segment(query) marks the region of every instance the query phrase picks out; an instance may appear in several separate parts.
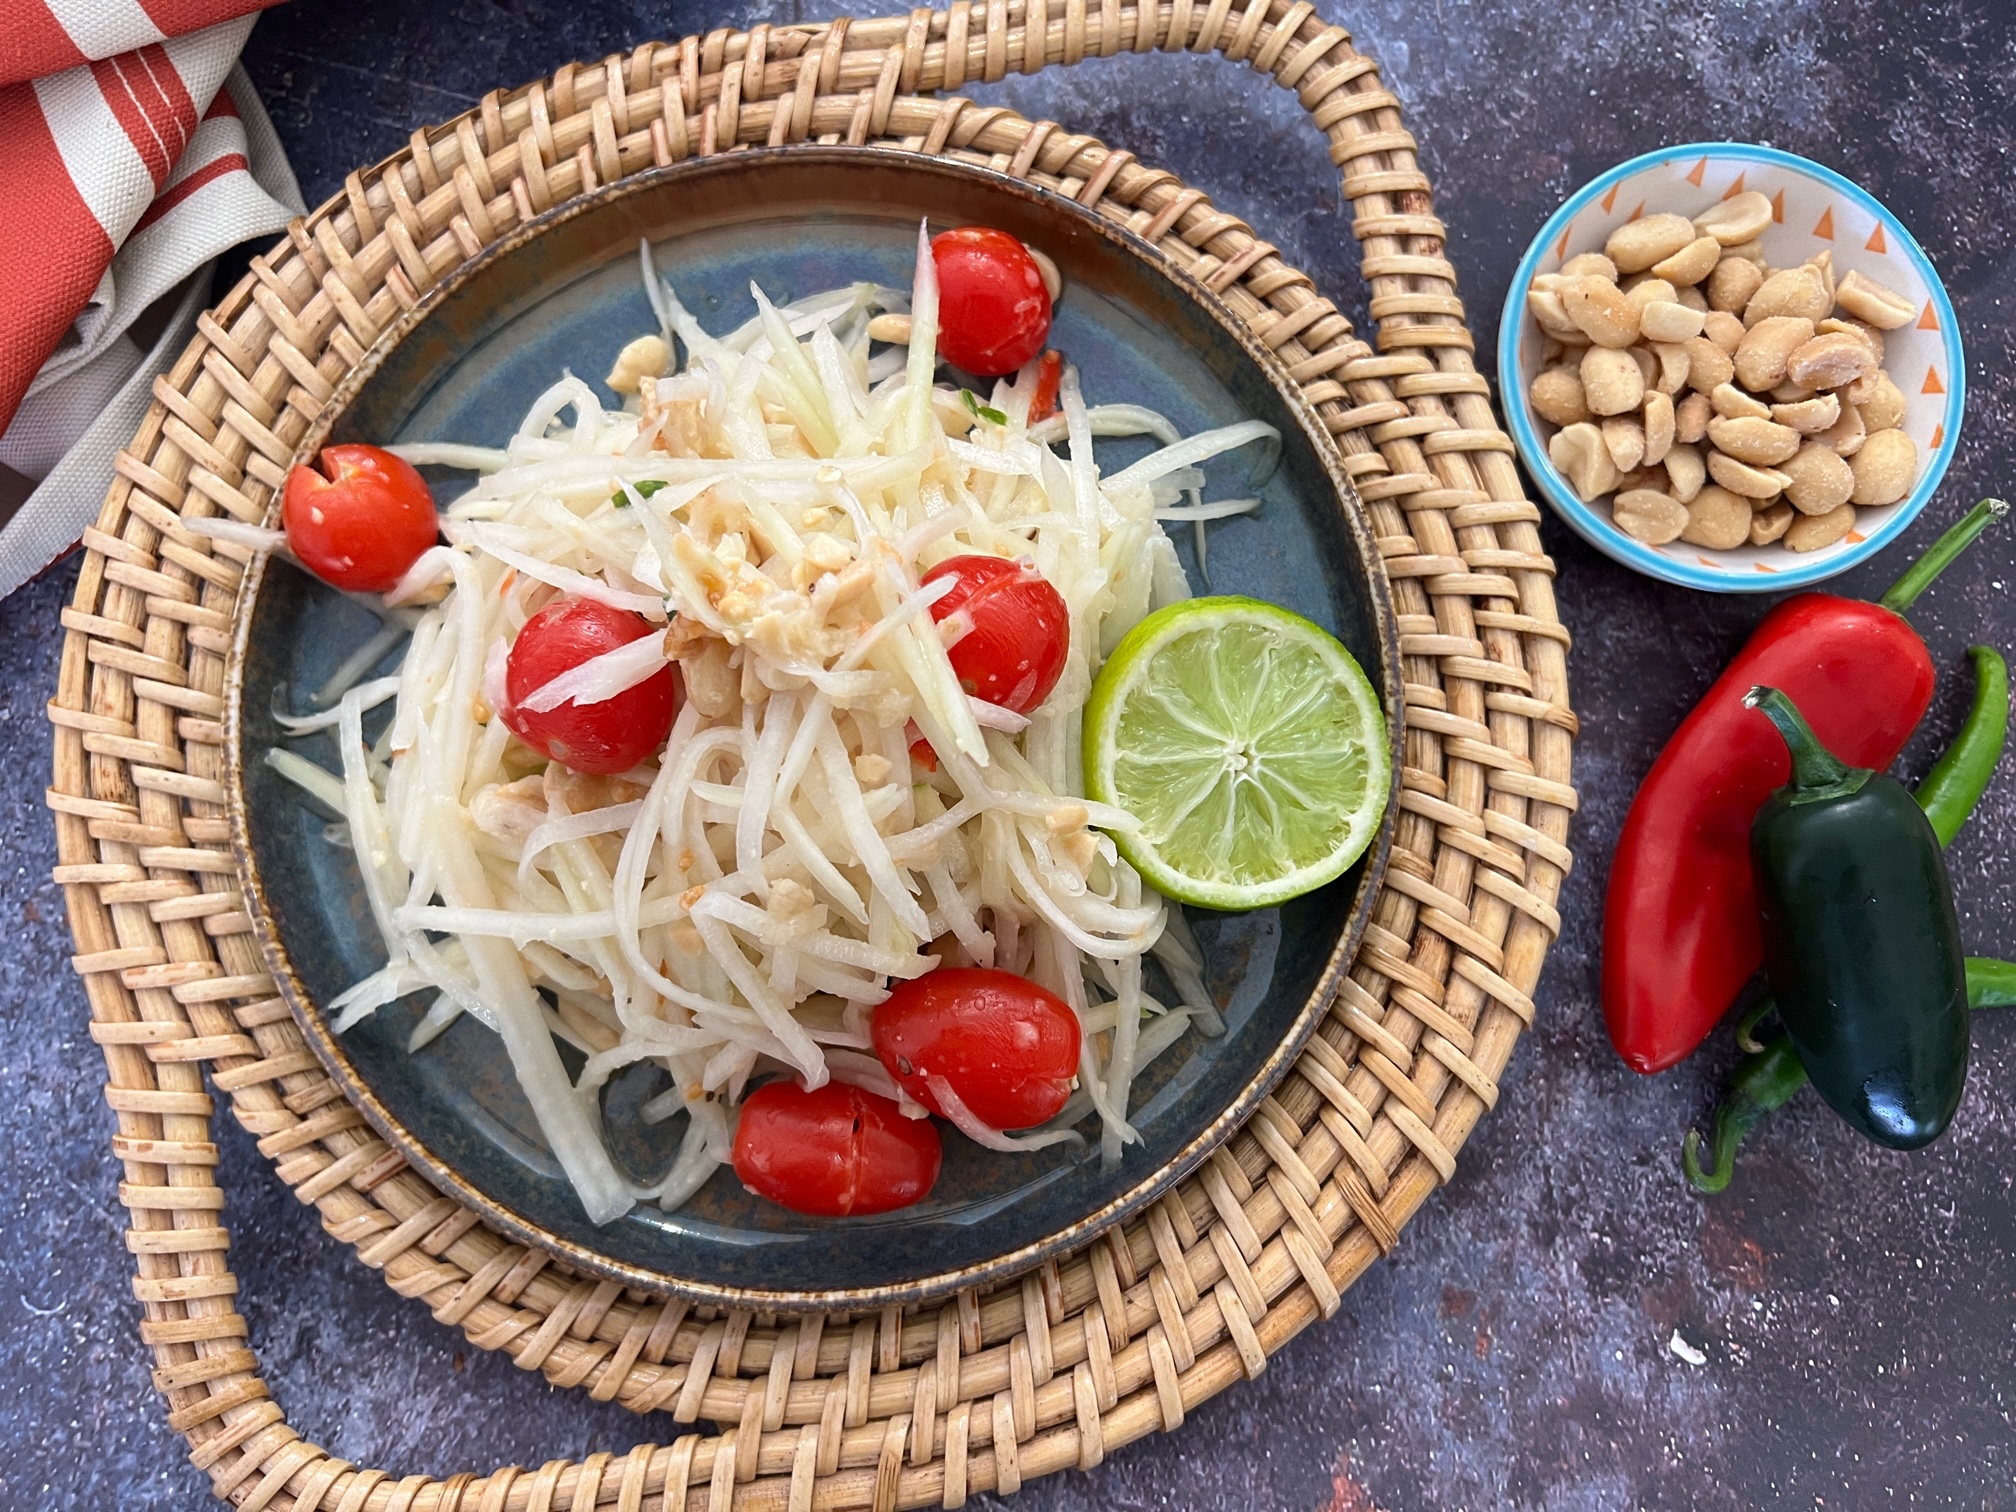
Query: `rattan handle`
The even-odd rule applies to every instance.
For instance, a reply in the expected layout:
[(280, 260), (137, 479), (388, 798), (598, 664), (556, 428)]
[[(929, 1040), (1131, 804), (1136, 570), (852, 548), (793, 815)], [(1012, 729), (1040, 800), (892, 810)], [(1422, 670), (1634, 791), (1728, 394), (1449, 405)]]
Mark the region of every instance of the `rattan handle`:
[[(1548, 564), (1481, 379), (1412, 140), (1370, 63), (1302, 0), (1162, 4), (959, 2), (943, 13), (695, 37), (561, 72), (430, 132), (306, 219), (203, 322), (127, 454), (84, 559), (54, 702), (59, 867), (107, 1072), (140, 1298), (170, 1419), (219, 1494), (243, 1506), (364, 1512), (953, 1505), (1169, 1427), (1337, 1302), (1452, 1165), (1525, 1022), (1566, 864), (1570, 715)], [(305, 419), (399, 309), (508, 228), (595, 183), (735, 143), (880, 142), (983, 159), (1058, 188), (1133, 228), (1207, 283), (1286, 360), (1343, 448), (1382, 538), (1415, 678), (1436, 714), (1409, 738), (1409, 760), (1440, 793), (1402, 818), (1406, 887), (1382, 897), (1377, 933), (1322, 1036), (1249, 1133), (1142, 1220), (1010, 1288), (920, 1313), (757, 1326), (748, 1314), (702, 1315), (559, 1274), (428, 1187), (363, 1126), (305, 1049), (250, 944), (223, 832), (218, 684), (238, 553), (179, 528), (182, 512), (261, 517)], [(437, 1480), (355, 1468), (298, 1436), (260, 1378), (228, 1269), (203, 1064), (286, 1182), (397, 1289), (521, 1365), (630, 1407), (737, 1426), (611, 1457)], [(1380, 356), (1266, 244), (1195, 191), (1089, 139), (949, 96), (964, 84), (1120, 52), (1219, 52), (1297, 90), (1342, 171), (1379, 329)]]

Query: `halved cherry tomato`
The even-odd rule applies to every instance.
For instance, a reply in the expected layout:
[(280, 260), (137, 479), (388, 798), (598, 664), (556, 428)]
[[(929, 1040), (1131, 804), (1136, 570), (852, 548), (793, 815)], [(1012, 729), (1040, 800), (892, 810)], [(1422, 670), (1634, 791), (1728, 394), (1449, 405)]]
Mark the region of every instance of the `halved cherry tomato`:
[(1067, 1100), (1078, 1065), (1081, 1033), (1076, 1016), (1063, 1000), (1032, 981), (1009, 972), (981, 968), (943, 967), (911, 980), (895, 982), (889, 997), (873, 1010), (871, 1034), (878, 1057), (909, 1095), (942, 1115), (944, 1111), (928, 1082), (941, 1077), (980, 1121), (996, 1129), (1027, 1129), (1053, 1116)]
[(360, 592), (382, 592), (393, 587), (424, 551), (435, 544), (439, 529), (434, 503), (424, 480), (408, 462), (376, 446), (343, 444), (323, 448), (315, 466), (296, 465), (286, 479), (282, 509), (283, 526), (295, 555), (320, 578), (338, 588)]
[(984, 227), (962, 227), (939, 234), (931, 243), (939, 285), (939, 354), (948, 362), (978, 376), (995, 377), (1013, 373), (1041, 352), (1051, 324), (1051, 300), (1038, 266), (1024, 244), (1006, 232)]
[(581, 773), (610, 774), (625, 772), (663, 745), (682, 698), (677, 671), (669, 665), (635, 686), (602, 701), (582, 706), (570, 701), (540, 713), (519, 707), (538, 688), (585, 662), (648, 635), (662, 633), (641, 616), (588, 598), (568, 597), (554, 601), (529, 619), (511, 646), (506, 663), (507, 707), (499, 712), (508, 728), (531, 747)]
[(1063, 362), (1062, 354), (1053, 348), (1043, 352), (1038, 368), (1036, 386), (1027, 419), (1031, 425), (1054, 414), (1057, 409)]
[(1070, 638), (1069, 610), (1058, 592), (1029, 561), (985, 555), (961, 555), (943, 561), (922, 575), (924, 585), (952, 576), (957, 584), (930, 607), (934, 620), (944, 626), (951, 621), (957, 637), (948, 644), (948, 657), (962, 687), (972, 696), (1022, 715), (1038, 708), (1058, 682), (1068, 657)]
[(734, 1171), (750, 1192), (797, 1212), (832, 1217), (880, 1213), (911, 1205), (928, 1194), (939, 1175), (942, 1153), (938, 1130), (927, 1120), (906, 1118), (893, 1100), (835, 1081), (809, 1092), (793, 1081), (776, 1081), (756, 1089), (742, 1103), (732, 1150)]

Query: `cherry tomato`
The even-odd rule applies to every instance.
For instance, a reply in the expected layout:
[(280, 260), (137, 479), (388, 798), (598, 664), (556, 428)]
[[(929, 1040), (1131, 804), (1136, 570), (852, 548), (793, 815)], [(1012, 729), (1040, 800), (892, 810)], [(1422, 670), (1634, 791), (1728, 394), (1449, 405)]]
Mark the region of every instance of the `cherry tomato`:
[(434, 504), (424, 480), (410, 464), (382, 448), (357, 443), (325, 447), (317, 458), (319, 468), (297, 464), (286, 478), (282, 510), (283, 524), (293, 553), (317, 576), (340, 589), (380, 593), (394, 586), (421, 554), (436, 543), (438, 524)]
[(889, 997), (873, 1010), (872, 1037), (878, 1057), (911, 1097), (944, 1114), (926, 1079), (942, 1078), (980, 1121), (996, 1129), (1027, 1129), (1053, 1116), (1067, 1100), (1078, 1065), (1081, 1033), (1076, 1016), (1062, 999), (1026, 978), (996, 969), (943, 967), (911, 980), (895, 982)]
[(893, 1100), (835, 1081), (809, 1092), (793, 1081), (774, 1081), (755, 1090), (742, 1103), (732, 1151), (734, 1171), (749, 1191), (796, 1212), (831, 1217), (880, 1213), (914, 1204), (929, 1193), (939, 1174), (942, 1153), (938, 1130), (927, 1120), (906, 1118)]
[(682, 698), (677, 673), (669, 664), (642, 682), (604, 701), (581, 706), (570, 701), (543, 712), (527, 711), (518, 705), (546, 683), (583, 663), (647, 635), (663, 633), (639, 615), (582, 597), (566, 597), (552, 602), (526, 622), (509, 650), (506, 667), (507, 708), (499, 712), (508, 728), (529, 746), (579, 772), (611, 775), (627, 771), (663, 745)]
[(946, 361), (977, 376), (996, 377), (1014, 372), (1041, 352), (1051, 324), (1051, 301), (1038, 266), (1023, 243), (1005, 232), (983, 227), (964, 227), (941, 233), (931, 243), (939, 284), (939, 353)]
[(1027, 420), (1032, 425), (1056, 413), (1063, 365), (1062, 353), (1054, 349), (1044, 351), (1038, 368), (1036, 386)]
[(948, 657), (962, 687), (972, 696), (1023, 715), (1039, 707), (1058, 682), (1068, 657), (1070, 637), (1069, 612), (1060, 594), (1026, 559), (1018, 561), (987, 555), (963, 555), (945, 560), (922, 575), (925, 585), (952, 576), (957, 584), (930, 607), (934, 620), (943, 625), (957, 617), (957, 637), (948, 645)]

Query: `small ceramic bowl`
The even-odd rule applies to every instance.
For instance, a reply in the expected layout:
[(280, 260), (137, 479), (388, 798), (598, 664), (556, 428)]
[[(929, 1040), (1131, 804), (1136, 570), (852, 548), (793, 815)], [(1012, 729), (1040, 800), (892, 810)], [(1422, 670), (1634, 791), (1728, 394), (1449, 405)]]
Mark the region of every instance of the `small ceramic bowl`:
[[(1819, 164), (1771, 148), (1735, 143), (1696, 143), (1669, 148), (1618, 164), (1583, 187), (1550, 218), (1521, 260), (1507, 296), (1498, 342), (1498, 367), (1509, 427), (1529, 471), (1564, 521), (1604, 555), (1657, 579), (1716, 592), (1777, 592), (1833, 577), (1877, 553), (1903, 532), (1930, 499), (1954, 454), (1964, 407), (1965, 366), (1954, 311), (1930, 258), (1892, 213), (1865, 190)], [(1608, 499), (1583, 503), (1548, 458), (1547, 441), (1556, 428), (1532, 411), (1529, 391), (1546, 337), (1526, 308), (1525, 293), (1534, 277), (1557, 271), (1569, 257), (1602, 249), (1614, 229), (1645, 214), (1673, 211), (1690, 217), (1743, 190), (1758, 190), (1772, 197), (1775, 221), (1762, 235), (1764, 255), (1773, 268), (1796, 266), (1826, 248), (1838, 276), (1856, 270), (1910, 298), (1921, 315), (1910, 325), (1885, 333), (1885, 368), (1908, 400), (1902, 428), (1918, 446), (1919, 472), (1912, 490), (1897, 504), (1859, 509), (1855, 529), (1841, 542), (1813, 553), (1793, 553), (1779, 544), (1716, 551), (1679, 541), (1655, 548), (1625, 535), (1612, 524)]]

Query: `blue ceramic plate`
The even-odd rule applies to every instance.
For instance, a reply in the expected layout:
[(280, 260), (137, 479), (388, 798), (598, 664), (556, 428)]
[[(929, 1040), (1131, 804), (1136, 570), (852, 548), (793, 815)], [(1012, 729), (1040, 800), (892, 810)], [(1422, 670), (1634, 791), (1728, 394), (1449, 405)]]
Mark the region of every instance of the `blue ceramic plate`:
[[(1890, 211), (1866, 190), (1819, 164), (1775, 149), (1739, 143), (1695, 143), (1668, 148), (1621, 163), (1585, 185), (1546, 222), (1518, 266), (1500, 325), (1498, 367), (1509, 426), (1525, 465), (1559, 515), (1597, 550), (1650, 577), (1714, 592), (1782, 592), (1830, 578), (1873, 556), (1898, 537), (1930, 500), (1956, 451), (1965, 402), (1964, 359), (1955, 315), (1931, 259)], [(1630, 538), (1612, 525), (1607, 498), (1584, 503), (1552, 465), (1545, 444), (1555, 429), (1532, 410), (1527, 389), (1540, 368), (1544, 335), (1526, 309), (1525, 292), (1533, 277), (1557, 271), (1568, 258), (1601, 249), (1613, 230), (1639, 215), (1670, 211), (1691, 216), (1742, 190), (1759, 190), (1774, 199), (1774, 223), (1762, 234), (1763, 250), (1772, 267), (1791, 267), (1828, 250), (1838, 275), (1855, 269), (1906, 296), (1920, 313), (1911, 324), (1886, 334), (1884, 366), (1907, 398), (1902, 428), (1918, 447), (1918, 473), (1910, 493), (1893, 505), (1859, 509), (1854, 530), (1843, 541), (1809, 554), (1793, 553), (1779, 543), (1717, 551), (1678, 541), (1655, 547)]]
[[(1004, 1157), (947, 1132), (944, 1174), (926, 1203), (883, 1217), (821, 1221), (752, 1198), (726, 1169), (676, 1213), (643, 1206), (606, 1227), (590, 1225), (539, 1133), (494, 1036), (465, 1018), (416, 1056), (403, 1048), (423, 1003), (396, 1003), (338, 1039), (318, 1007), (383, 962), (350, 853), (323, 839), (324, 823), (259, 758), (282, 737), (270, 713), (281, 689), (313, 689), (374, 627), (370, 615), (287, 564), (274, 562), (247, 575), (228, 684), (233, 803), (242, 878), (270, 964), (312, 1045), (376, 1128), (421, 1170), (505, 1231), (587, 1272), (704, 1301), (761, 1308), (856, 1308), (919, 1300), (1026, 1268), (1152, 1200), (1231, 1134), (1284, 1072), (1321, 1017), (1368, 918), (1391, 835), (1391, 814), (1371, 854), (1339, 882), (1274, 912), (1191, 915), (1228, 1028), (1221, 1038), (1188, 1037), (1137, 1083), (1134, 1119), (1144, 1138), (1111, 1173), (1062, 1149)], [(704, 325), (729, 329), (751, 314), (751, 279), (779, 301), (865, 277), (907, 286), (919, 221), (1000, 225), (1051, 254), (1067, 281), (1052, 340), (1081, 368), (1089, 395), (1152, 405), (1188, 432), (1257, 415), (1284, 432), (1283, 456), (1259, 514), (1213, 527), (1210, 588), (1278, 601), (1332, 628), (1381, 686), (1398, 756), (1400, 671), (1391, 608), (1371, 537), (1330, 440), (1277, 363), (1211, 298), (1142, 243), (1060, 197), (981, 169), (886, 150), (761, 150), (687, 164), (626, 181), (541, 218), (450, 279), (372, 350), (302, 444), (306, 455), (327, 440), (504, 442), (535, 395), (563, 369), (598, 378), (627, 339), (656, 327), (637, 273), (640, 236)], [(660, 1072), (642, 1069), (612, 1083), (604, 1104), (618, 1161), (643, 1177), (668, 1159), (680, 1125), (643, 1126), (634, 1111), (661, 1088)], [(431, 478), (443, 499), (467, 484), (466, 474)], [(1237, 460), (1224, 467), (1219, 490), (1240, 480)], [(333, 749), (294, 747), (333, 765)], [(1114, 466), (1139, 452), (1115, 442)]]

